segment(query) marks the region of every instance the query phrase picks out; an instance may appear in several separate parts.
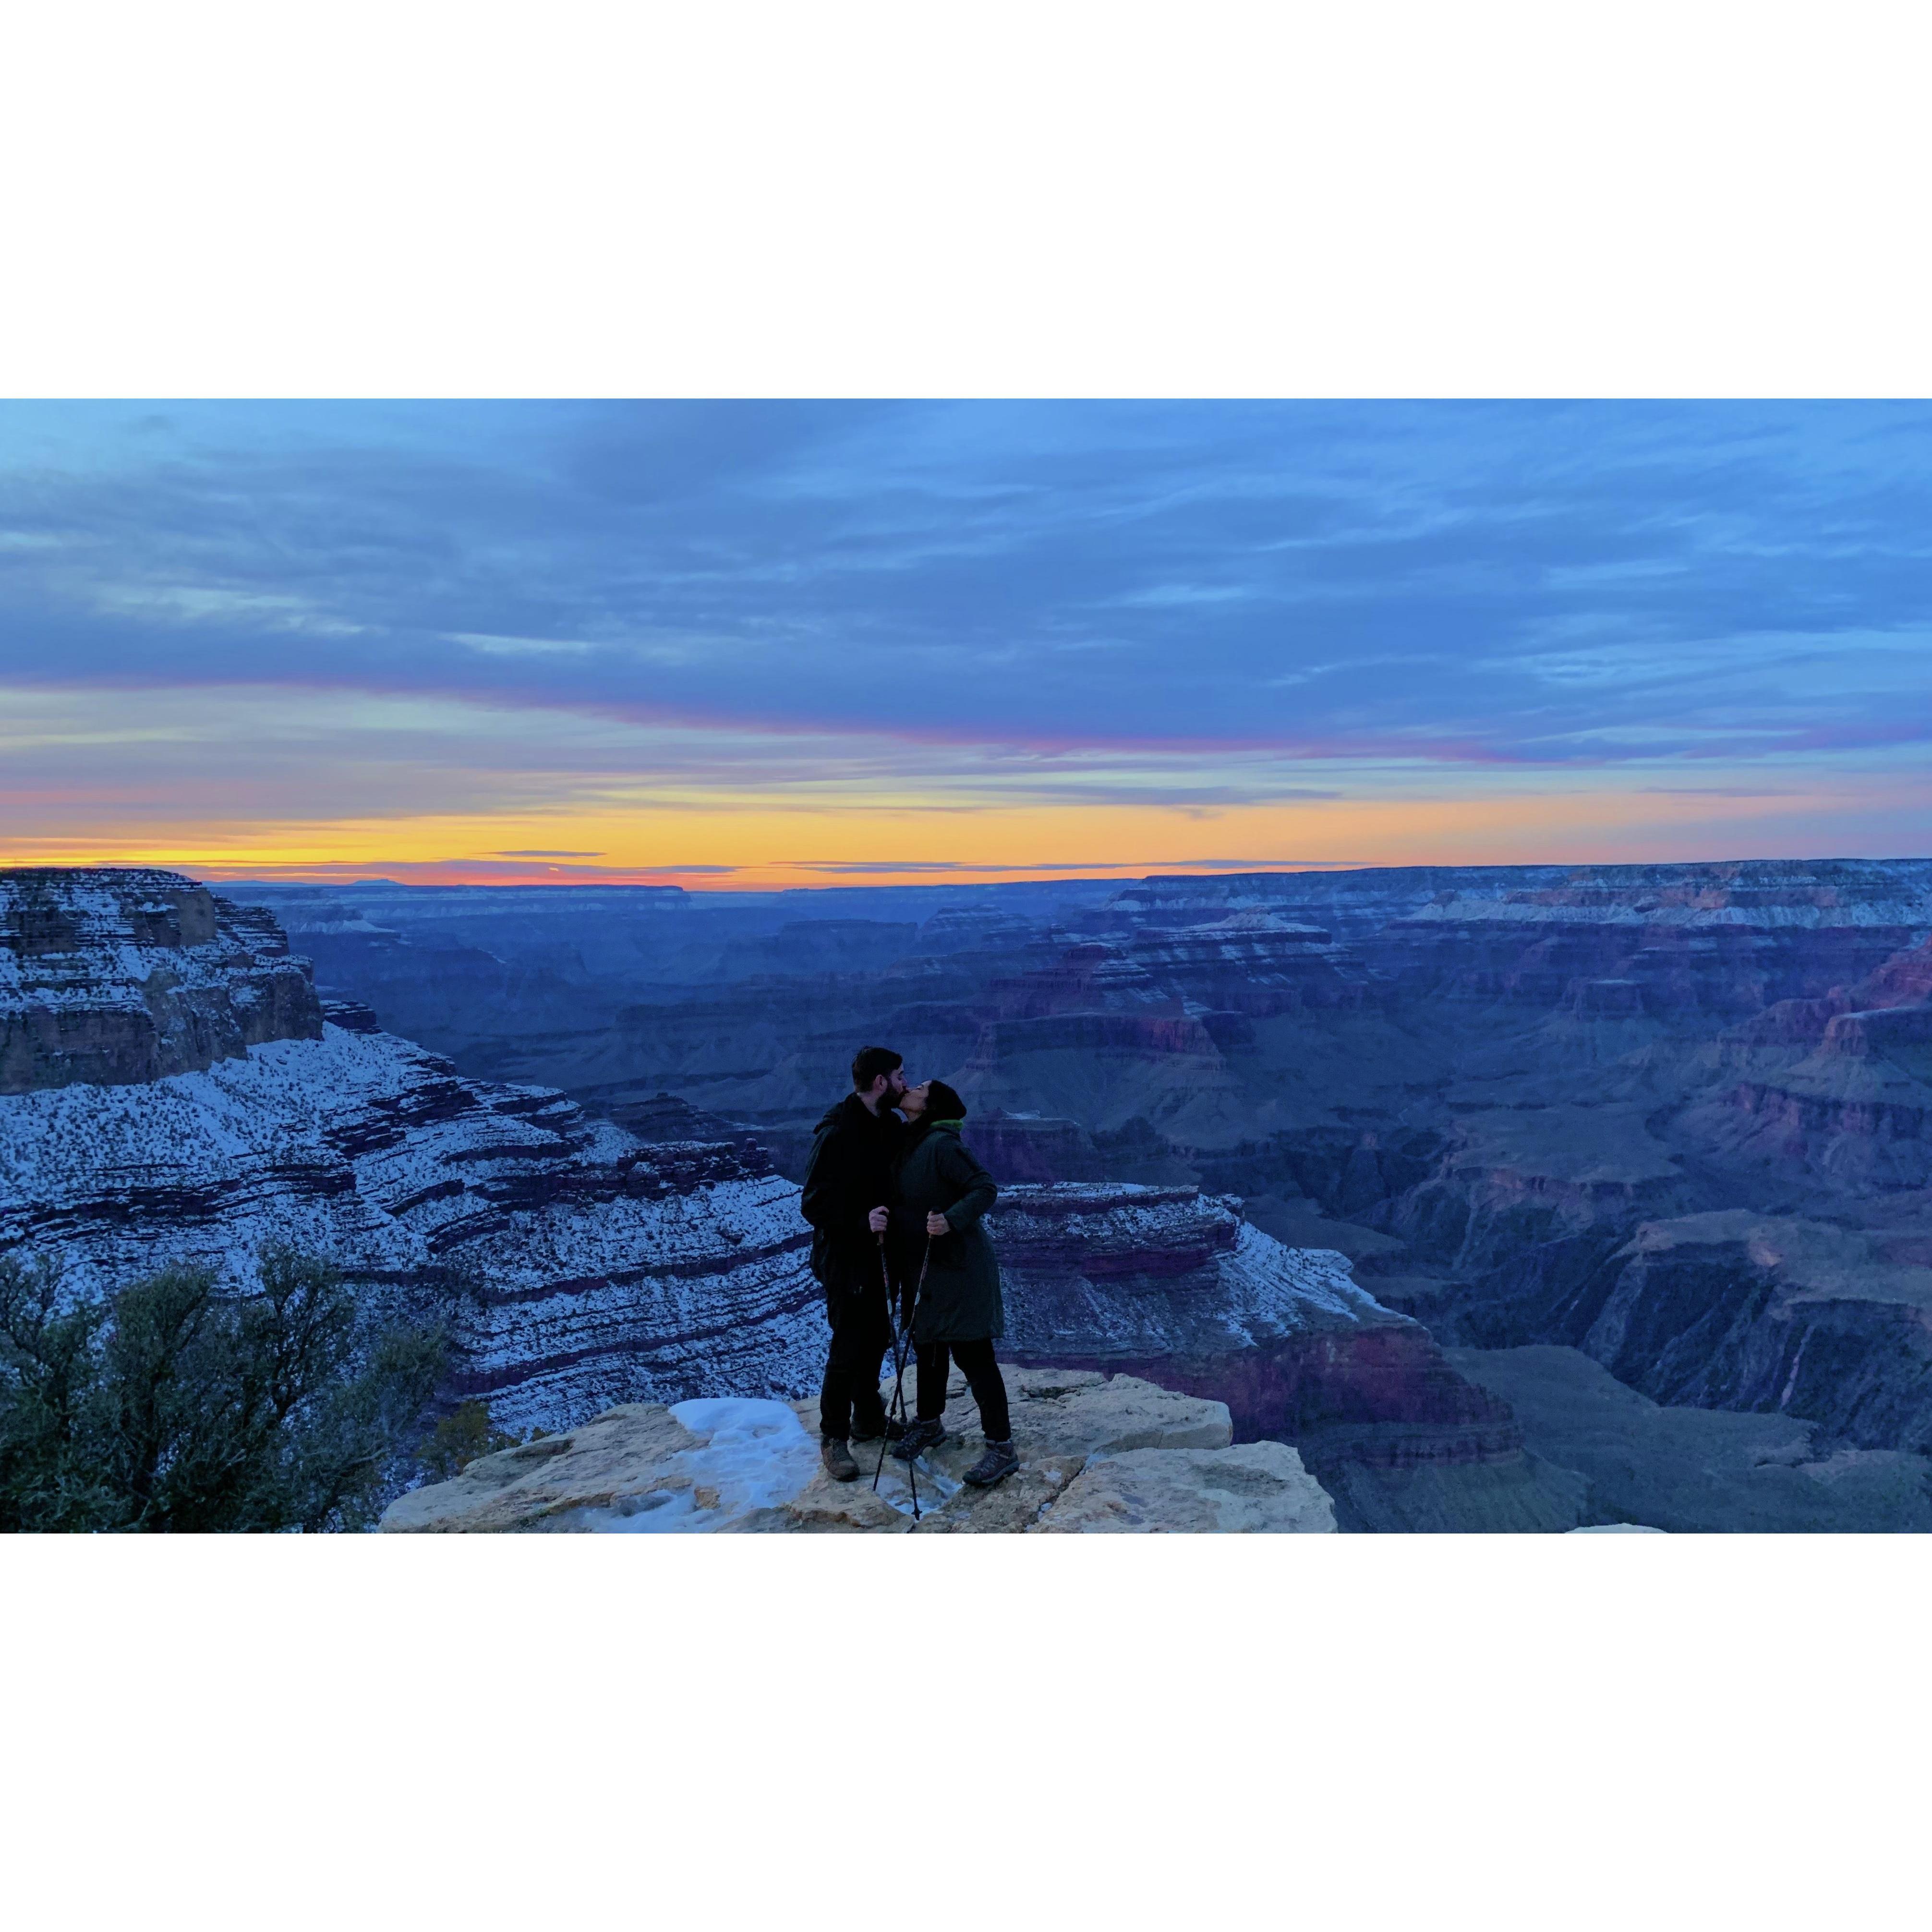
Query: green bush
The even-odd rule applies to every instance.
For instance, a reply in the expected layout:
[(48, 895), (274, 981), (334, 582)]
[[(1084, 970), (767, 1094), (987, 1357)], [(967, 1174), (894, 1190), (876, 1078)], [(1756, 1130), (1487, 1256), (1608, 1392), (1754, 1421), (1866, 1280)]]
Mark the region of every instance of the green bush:
[(548, 1432), (538, 1428), (524, 1436), (502, 1432), (494, 1426), (486, 1402), (472, 1399), (462, 1403), (451, 1416), (440, 1420), (419, 1454), (418, 1460), (432, 1483), (451, 1479), (476, 1458), (541, 1438)]
[(338, 1272), (319, 1258), (280, 1246), (263, 1252), (259, 1292), (225, 1293), (211, 1268), (172, 1267), (104, 1299), (76, 1303), (61, 1295), (56, 1270), (0, 1256), (0, 1530), (322, 1531), (369, 1527), (399, 1477), (406, 1442), (443, 1370), (448, 1343), (441, 1330), (404, 1326), (368, 1333)]

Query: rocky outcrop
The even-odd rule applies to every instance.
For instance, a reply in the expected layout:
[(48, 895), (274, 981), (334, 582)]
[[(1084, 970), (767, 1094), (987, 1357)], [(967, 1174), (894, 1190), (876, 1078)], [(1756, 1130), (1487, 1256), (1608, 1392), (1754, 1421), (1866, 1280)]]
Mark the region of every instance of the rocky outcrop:
[(621, 1405), (596, 1416), (571, 1432), (552, 1435), (471, 1462), (453, 1480), (413, 1490), (390, 1505), (380, 1526), (386, 1532), (496, 1532), (580, 1527), (581, 1513), (592, 1510), (633, 1513), (693, 1487), (688, 1475), (680, 1486), (676, 1459), (707, 1445), (710, 1434), (694, 1432), (661, 1403)]
[[(1009, 1374), (1018, 1471), (992, 1490), (976, 1490), (959, 1480), (980, 1448), (956, 1436), (922, 1460), (923, 1504), (916, 1516), (908, 1472), (889, 1457), (877, 1492), (866, 1481), (838, 1484), (824, 1474), (817, 1455), (817, 1414), (812, 1404), (732, 1400), (620, 1406), (573, 1431), (476, 1460), (452, 1480), (410, 1492), (392, 1504), (381, 1526), (386, 1531), (431, 1533), (550, 1531), (955, 1533), (1112, 1531), (1322, 1532), (1335, 1527), (1328, 1500), (1292, 1449), (1275, 1444), (1232, 1447), (1226, 1409), (1125, 1377), (1036, 1369)], [(956, 1430), (974, 1426), (970, 1396), (956, 1380), (946, 1420)]]
[[(1292, 1441), (1330, 1490), (1346, 1489), (1354, 1501), (1348, 1527), (1381, 1527), (1376, 1497), (1388, 1472), (1436, 1469), (1428, 1528), (1569, 1527), (1570, 1498), (1517, 1498), (1540, 1484), (1507, 1405), (1457, 1376), (1421, 1324), (1386, 1309), (1356, 1282), (1342, 1255), (1285, 1247), (1242, 1218), (1236, 1203), (1193, 1190), (1110, 1184), (1007, 1190), (991, 1219), (1006, 1285), (1007, 1331), (1002, 1352), (1021, 1363), (1049, 1360), (1132, 1375), (1228, 1405), (1236, 1438)], [(1514, 1498), (1497, 1521), (1495, 1497)], [(1465, 1481), (1462, 1470), (1489, 1472)]]
[(146, 868), (0, 872), (0, 1095), (24, 1094), (82, 1082), (134, 1085), (234, 1058), (268, 1041), (319, 1038), (322, 1018), (307, 962), (293, 958), (272, 919), (231, 904), (180, 874)]
[(1712, 1148), (1775, 1168), (1798, 1168), (1860, 1191), (1926, 1189), (1932, 1182), (1932, 947), (1922, 945), (1895, 954), (1856, 986), (1835, 988), (1821, 998), (1783, 1001), (1724, 1036), (1715, 1059), (1724, 1072), (1739, 1076), (1735, 1084), (1688, 1114), (1687, 1125)]
[(1264, 1441), (1219, 1450), (1134, 1450), (1089, 1460), (1036, 1526), (1048, 1533), (1138, 1532), (1300, 1532), (1331, 1531), (1336, 1527), (1334, 1506), (1326, 1493), (1310, 1478), (1296, 1450), (1280, 1443)]
[[(1288, 1250), (1241, 1219), (1237, 1203), (1194, 1190), (1102, 1182), (1005, 1189), (988, 1222), (1000, 1258), (1007, 1315), (1005, 1349), (1017, 1360), (1091, 1360), (1099, 1364), (1232, 1357), (1296, 1335), (1354, 1333), (1376, 1327), (1414, 1327), (1384, 1310), (1354, 1282), (1341, 1256)], [(1238, 1416), (1237, 1426), (1251, 1435), (1262, 1418)]]

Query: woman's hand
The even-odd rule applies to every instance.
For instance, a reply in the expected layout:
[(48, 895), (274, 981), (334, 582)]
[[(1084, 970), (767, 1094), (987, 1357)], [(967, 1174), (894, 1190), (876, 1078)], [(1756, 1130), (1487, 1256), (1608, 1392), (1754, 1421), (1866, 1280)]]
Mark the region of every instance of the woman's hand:
[(868, 1219), (869, 1229), (876, 1234), (882, 1234), (887, 1232), (890, 1222), (889, 1210), (882, 1205), (870, 1211)]
[(951, 1225), (944, 1214), (932, 1210), (926, 1217), (926, 1231), (929, 1237), (936, 1238), (950, 1234), (952, 1231)]

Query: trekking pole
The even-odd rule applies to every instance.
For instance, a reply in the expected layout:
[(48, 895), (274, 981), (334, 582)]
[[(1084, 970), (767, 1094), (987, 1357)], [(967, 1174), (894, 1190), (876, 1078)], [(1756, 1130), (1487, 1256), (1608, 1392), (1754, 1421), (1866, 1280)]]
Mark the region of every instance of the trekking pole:
[[(883, 1237), (880, 1240), (882, 1276), (886, 1286), (889, 1321), (892, 1327), (896, 1370), (894, 1404), (903, 1429), (908, 1424), (903, 1389), (903, 1376), (907, 1353), (910, 1350), (914, 1322), (930, 1259), (932, 1239), (928, 1235), (911, 1304), (907, 1310), (903, 1332), (893, 1312), (890, 1282), (886, 1268)], [(916, 1486), (916, 1458), (907, 1459), (914, 1522), (921, 1520)], [(872, 1486), (876, 1493), (890, 1438), (883, 1438)]]
[[(888, 1423), (896, 1412), (904, 1426), (903, 1372), (904, 1361), (898, 1321), (893, 1310), (893, 1299), (886, 1261), (884, 1234), (877, 1237), (896, 1370), (895, 1392), (892, 1406), (888, 1411)], [(882, 1432), (872, 1487), (876, 1494), (883, 1470), (883, 1464), (890, 1441), (889, 1428)]]

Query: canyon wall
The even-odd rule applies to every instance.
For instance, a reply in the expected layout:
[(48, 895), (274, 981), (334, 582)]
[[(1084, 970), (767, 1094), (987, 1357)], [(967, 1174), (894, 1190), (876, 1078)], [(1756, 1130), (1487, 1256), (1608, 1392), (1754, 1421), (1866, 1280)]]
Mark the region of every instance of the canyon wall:
[[(962, 1089), (995, 1172), (1012, 1184), (1119, 1182), (1226, 1196), (1288, 1247), (1337, 1251), (1378, 1303), (1453, 1348), (1554, 1346), (1589, 1352), (1648, 1397), (1784, 1414), (1858, 1455), (1895, 1452), (1916, 1430), (1921, 1338), (1932, 1306), (1912, 1269), (1932, 1256), (1932, 861), (1844, 860), (1615, 866), (1415, 868), (840, 892), (820, 908), (856, 926), (766, 946), (800, 920), (802, 895), (573, 916), (556, 896), (542, 950), (530, 938), (531, 898), (463, 914), (464, 943), (487, 950), (500, 972), (558, 971), (561, 935), (581, 934), (584, 974), (526, 1024), (495, 1028), (485, 1016), (449, 1049), (466, 1072), (566, 1085), (590, 1109), (619, 1117), (663, 1090), (758, 1139), (795, 1178), (812, 1120), (842, 1088), (853, 1046), (881, 1039)], [(1752, 1259), (1766, 1240), (1792, 1253), (1820, 1227), (1837, 1228), (1865, 1259), (1833, 1275), (1830, 1291)], [(420, 922), (399, 888), (344, 893), (411, 946), (453, 932), (451, 906)], [(1759, 1246), (1684, 1235), (1713, 1214), (1746, 1216)], [(1295, 1381), (1276, 1360), (1264, 1403), (1286, 1414)], [(356, 968), (348, 939), (334, 992), (357, 995)], [(638, 968), (617, 967), (619, 924)]]
[(221, 899), (181, 875), (152, 869), (0, 872), (0, 1095), (23, 1094), (80, 1082), (128, 1084), (208, 1066), (272, 1040), (320, 1038), (322, 1017), (307, 962), (290, 957), (286, 940), (271, 917)]

